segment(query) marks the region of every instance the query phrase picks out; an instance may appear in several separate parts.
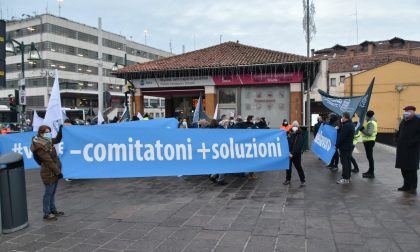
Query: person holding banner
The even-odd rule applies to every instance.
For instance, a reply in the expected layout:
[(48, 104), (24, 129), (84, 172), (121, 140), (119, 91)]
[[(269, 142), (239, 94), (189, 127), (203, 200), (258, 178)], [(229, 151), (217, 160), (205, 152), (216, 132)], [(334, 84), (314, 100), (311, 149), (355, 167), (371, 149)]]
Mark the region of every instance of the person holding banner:
[(61, 171), (61, 163), (58, 157), (54, 144), (60, 143), (62, 138), (62, 127), (61, 125), (56, 137), (52, 138), (50, 126), (43, 125), (39, 127), (37, 135), (32, 139), (32, 143), (30, 148), (33, 153), (35, 159), (41, 166), (40, 172), (41, 178), (45, 186), (45, 190), (43, 198), (43, 209), (44, 215), (43, 219), (48, 221), (51, 220), (57, 220), (57, 216), (61, 216), (65, 213), (58, 211), (55, 205), (55, 195), (59, 179), (63, 178)]
[(408, 106), (404, 108), (403, 119), (399, 126), (399, 131), (397, 132), (397, 136), (396, 163), (395, 167), (400, 169), (403, 177), (404, 183), (402, 187), (398, 188), (398, 191), (403, 191), (412, 194), (416, 194), (417, 184), (418, 182), (417, 171), (419, 168), (420, 152), (420, 118), (416, 117), (415, 113), (416, 107), (412, 106)]
[[(351, 159), (351, 163), (352, 163), (354, 168), (350, 172), (357, 173), (359, 172), (359, 168), (357, 162), (353, 156), (352, 154)], [(355, 133), (353, 140), (353, 151), (355, 147), (360, 138), (361, 134), (360, 130), (356, 132)], [(356, 121), (352, 123), (355, 125), (353, 126), (357, 127), (358, 122)]]
[(369, 167), (368, 171), (362, 174), (363, 178), (374, 178), (374, 168), (373, 149), (375, 144), (377, 132), (378, 130), (378, 125), (376, 120), (374, 117), (374, 111), (370, 110), (366, 113), (366, 123), (361, 128), (363, 144), (364, 144), (366, 155), (369, 163)]
[(341, 162), (342, 166), (342, 178), (337, 181), (337, 184), (346, 184), (350, 183), (351, 171), (351, 162), (352, 152), (354, 148), (353, 141), (355, 133), (355, 129), (353, 124), (350, 119), (350, 115), (348, 112), (344, 112), (341, 119), (342, 126), (339, 132), (337, 140), (336, 146), (340, 153)]
[(290, 160), (289, 164), (289, 168), (286, 172), (286, 179), (283, 183), (283, 185), (289, 185), (291, 180), (292, 168), (292, 164), (294, 165), (298, 173), (301, 182), (301, 186), (305, 186), (305, 175), (301, 163), (301, 158), (303, 151), (303, 137), (302, 132), (299, 127), (299, 123), (295, 120), (292, 124), (292, 128), (289, 130), (288, 134), (289, 154)]
[[(329, 169), (334, 172), (338, 170), (339, 157), (339, 153), (338, 150), (336, 150), (332, 160), (331, 161), (327, 168), (331, 168)], [(336, 128), (338, 133), (339, 125), (339, 116), (333, 113), (329, 115), (328, 125), (329, 125)]]

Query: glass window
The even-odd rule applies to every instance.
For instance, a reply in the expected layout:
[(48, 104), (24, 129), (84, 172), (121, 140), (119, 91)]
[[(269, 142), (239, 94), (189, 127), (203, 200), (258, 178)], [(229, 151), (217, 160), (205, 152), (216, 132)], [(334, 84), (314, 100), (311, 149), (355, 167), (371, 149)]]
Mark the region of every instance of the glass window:
[(232, 104), (236, 103), (236, 88), (222, 88), (220, 89), (219, 90), (219, 103), (222, 104)]
[(345, 79), (345, 76), (343, 75), (341, 76), (340, 77), (340, 83), (344, 83)]
[(331, 78), (330, 81), (330, 86), (335, 87), (337, 86), (336, 79), (337, 78)]
[(151, 107), (156, 108), (158, 108), (159, 104), (159, 99), (150, 99), (150, 103)]

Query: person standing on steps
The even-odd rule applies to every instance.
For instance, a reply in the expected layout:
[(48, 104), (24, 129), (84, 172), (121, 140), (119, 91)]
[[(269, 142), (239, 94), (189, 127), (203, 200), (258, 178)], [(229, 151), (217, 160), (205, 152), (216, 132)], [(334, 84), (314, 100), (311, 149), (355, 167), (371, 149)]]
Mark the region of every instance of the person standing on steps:
[(412, 106), (408, 106), (404, 108), (403, 119), (399, 125), (399, 129), (396, 140), (397, 144), (396, 155), (396, 163), (395, 167), (400, 169), (403, 177), (404, 183), (402, 187), (398, 188), (398, 191), (403, 191), (412, 194), (416, 194), (417, 184), (418, 183), (417, 170), (419, 169), (420, 143), (420, 118), (417, 118), (415, 113), (416, 107)]
[(374, 166), (373, 149), (376, 141), (376, 137), (378, 130), (378, 125), (376, 120), (374, 117), (374, 112), (375, 111), (369, 110), (366, 115), (366, 122), (360, 130), (361, 130), (362, 135), (362, 139), (364, 146), (367, 158), (369, 163), (369, 167), (368, 171), (362, 174), (364, 178), (373, 178), (375, 177), (374, 172)]

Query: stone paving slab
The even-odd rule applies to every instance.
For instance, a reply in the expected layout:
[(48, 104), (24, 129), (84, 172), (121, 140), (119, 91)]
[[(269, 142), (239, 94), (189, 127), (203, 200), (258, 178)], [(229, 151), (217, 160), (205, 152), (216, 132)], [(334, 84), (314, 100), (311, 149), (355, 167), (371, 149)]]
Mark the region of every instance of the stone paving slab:
[[(0, 252), (7, 251), (180, 251), (188, 252), (215, 251), (362, 251), (420, 251), (420, 201), (418, 195), (408, 195), (395, 190), (402, 184), (401, 172), (394, 168), (395, 149), (377, 143), (374, 149), (376, 179), (362, 179), (361, 174), (353, 174), (351, 185), (338, 185), (334, 182), (341, 176), (340, 172), (331, 172), (310, 152), (303, 154), (303, 164), (308, 184), (302, 188), (294, 171), (291, 186), (283, 186), (285, 171), (277, 171), (257, 173), (259, 179), (251, 181), (241, 175), (227, 175), (227, 186), (216, 186), (205, 176), (167, 177), (146, 178), (60, 181), (57, 196), (57, 205), (67, 213), (56, 222), (46, 222), (42, 220), (42, 201), (43, 187), (37, 170), (26, 171), (28, 207), (30, 227), (8, 235), (0, 235)], [(367, 161), (361, 144), (355, 156), (363, 173), (367, 168)]]

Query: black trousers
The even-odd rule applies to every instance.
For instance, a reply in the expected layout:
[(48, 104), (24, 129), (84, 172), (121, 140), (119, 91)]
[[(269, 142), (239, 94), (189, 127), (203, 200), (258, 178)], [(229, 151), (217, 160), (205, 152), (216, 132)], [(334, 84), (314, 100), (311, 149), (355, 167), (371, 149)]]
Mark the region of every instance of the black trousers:
[(292, 170), (292, 164), (294, 165), (297, 171), (301, 182), (305, 182), (305, 177), (303, 169), (301, 163), (301, 158), (302, 154), (296, 154), (298, 155), (294, 155), (290, 161), (289, 168), (286, 172), (286, 180), (291, 180)]
[(333, 158), (330, 163), (329, 166), (337, 167), (339, 162), (339, 153), (336, 149), (336, 153), (335, 151)]
[[(354, 169), (358, 171), (359, 169), (358, 165), (356, 161), (353, 156), (352, 154), (351, 156), (351, 162), (354, 168)], [(353, 149), (354, 151), (354, 146)]]
[(404, 179), (404, 187), (410, 190), (418, 189), (417, 188), (418, 179), (417, 174), (417, 170), (407, 170), (401, 169), (401, 172)]
[(350, 179), (351, 173), (351, 165), (352, 151), (341, 151), (340, 149), (340, 155), (342, 167), (342, 178), (346, 179)]
[(368, 173), (374, 174), (374, 163), (373, 154), (373, 150), (375, 143), (375, 141), (366, 141), (364, 142), (363, 142), (366, 154), (369, 164), (369, 168), (367, 172)]

